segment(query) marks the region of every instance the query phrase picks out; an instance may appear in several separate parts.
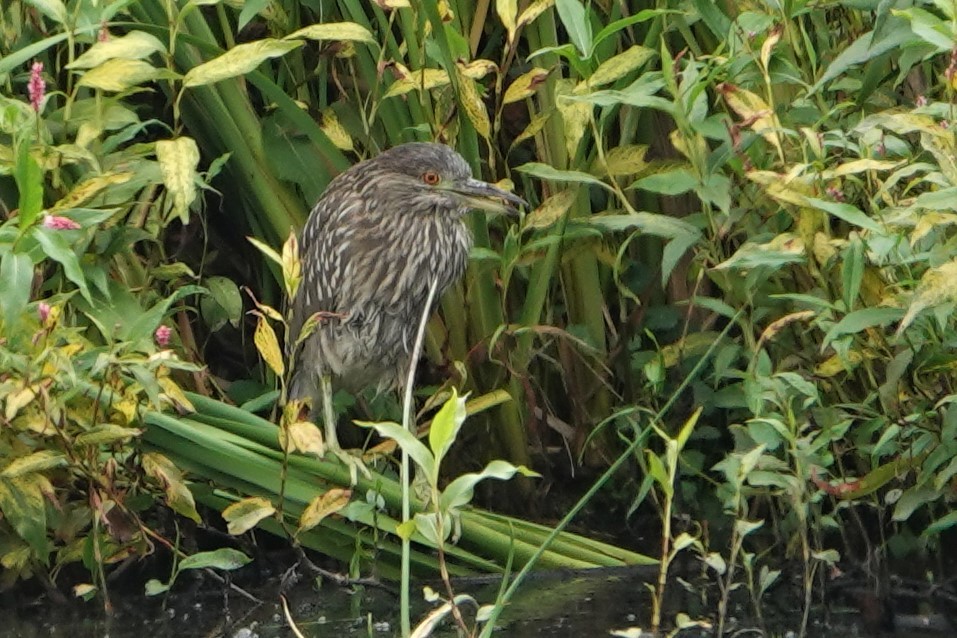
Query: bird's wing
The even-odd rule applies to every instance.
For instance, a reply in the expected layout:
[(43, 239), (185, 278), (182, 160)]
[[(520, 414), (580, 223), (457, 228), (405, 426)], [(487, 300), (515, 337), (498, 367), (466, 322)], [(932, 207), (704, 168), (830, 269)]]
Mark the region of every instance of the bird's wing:
[(352, 240), (348, 227), (350, 208), (340, 189), (331, 188), (315, 206), (303, 230), (300, 241), (300, 260), (302, 267), (302, 279), (293, 303), (290, 324), (290, 343), (295, 343), (306, 321), (317, 312), (338, 312), (345, 270), (348, 266), (349, 244)]

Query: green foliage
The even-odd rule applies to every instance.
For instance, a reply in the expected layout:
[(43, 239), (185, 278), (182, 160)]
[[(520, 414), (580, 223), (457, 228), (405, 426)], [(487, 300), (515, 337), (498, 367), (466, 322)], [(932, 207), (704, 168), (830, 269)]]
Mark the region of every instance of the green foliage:
[[(204, 291), (188, 267), (164, 258), (160, 242), (163, 229), (175, 218), (186, 222), (196, 201), (198, 151), (188, 138), (151, 143), (138, 138), (146, 128), (163, 129), (154, 122), (141, 120), (133, 106), (120, 97), (80, 88), (96, 83), (56, 84), (73, 69), (93, 66), (98, 49), (95, 45), (68, 65), (52, 56), (33, 62), (26, 81), (6, 82), (0, 96), (0, 351), (0, 563), (4, 566), (0, 588), (37, 574), (52, 583), (66, 566), (82, 562), (95, 584), (77, 585), (75, 594), (86, 597), (98, 589), (105, 597), (105, 567), (130, 556), (152, 552), (155, 535), (139, 516), (150, 504), (164, 503), (183, 516), (199, 521), (193, 498), (177, 468), (161, 454), (140, 452), (143, 409), (192, 409), (180, 386), (185, 375), (201, 371), (201, 366), (181, 360), (170, 346), (172, 313), (182, 310), (184, 301)], [(126, 52), (149, 45), (153, 40), (128, 38), (114, 44)], [(50, 2), (48, 17), (66, 19), (66, 8)], [(4, 7), (4, 20), (16, 20), (23, 6)], [(41, 56), (51, 42), (21, 50)], [(8, 73), (17, 54), (0, 61)]]
[[(954, 9), (949, 2), (785, 4), (689, 2), (465, 2), (208, 3), (159, 1), (107, 4), (77, 0), (5, 7), (0, 75), (7, 89), (0, 105), (0, 197), (19, 212), (0, 228), (0, 309), (5, 327), (34, 322), (13, 332), (35, 350), (37, 299), (60, 309), (58, 349), (84, 338), (129, 365), (134, 387), (155, 403), (163, 396), (160, 367), (128, 359), (148, 354), (154, 329), (199, 283), (212, 290), (200, 307), (212, 329), (240, 323), (241, 299), (228, 278), (195, 278), (205, 263), (169, 264), (157, 239), (166, 225), (194, 218), (214, 176), (230, 213), (205, 220), (237, 256), (249, 255), (245, 233), (272, 247), (298, 225), (331, 176), (355, 160), (401, 142), (434, 138), (453, 144), (486, 179), (512, 181), (533, 207), (518, 226), (473, 216), (476, 247), (466, 283), (445, 298), (426, 348), (433, 361), (468, 361), (467, 382), (484, 391), (504, 387), (512, 397), (487, 418), (490, 442), (461, 462), (453, 449), (443, 462), (478, 469), (494, 458), (545, 468), (550, 457), (531, 457), (530, 431), (543, 450), (572, 448), (574, 458), (601, 464), (619, 445), (647, 445), (632, 461), (647, 478), (625, 487), (634, 496), (630, 512), (679, 508), (711, 518), (711, 529), (732, 539), (729, 554), (698, 548), (729, 591), (742, 567), (757, 602), (775, 578), (754, 558), (769, 547), (802, 556), (807, 589), (818, 568), (857, 550), (836, 534), (864, 506), (886, 515), (891, 546), (905, 552), (932, 545), (957, 522), (947, 505), (957, 464), (954, 460), (955, 216)], [(684, 418), (662, 425), (652, 417), (679, 398), (704, 411), (674, 465), (667, 454)], [(279, 308), (268, 280), (295, 282), (294, 263), (272, 249), (260, 297)], [(36, 110), (25, 100), (28, 65), (42, 59), (52, 88)], [(280, 343), (264, 318), (254, 336), (271, 371), (282, 373)], [(684, 397), (674, 394), (730, 322), (733, 338), (719, 343)], [(58, 230), (45, 226), (48, 214), (74, 221), (80, 228)], [(257, 279), (242, 263), (235, 279)], [(20, 372), (15, 389), (36, 383)], [(197, 171), (202, 157), (212, 161), (206, 175)], [(74, 367), (85, 359), (61, 354)]]

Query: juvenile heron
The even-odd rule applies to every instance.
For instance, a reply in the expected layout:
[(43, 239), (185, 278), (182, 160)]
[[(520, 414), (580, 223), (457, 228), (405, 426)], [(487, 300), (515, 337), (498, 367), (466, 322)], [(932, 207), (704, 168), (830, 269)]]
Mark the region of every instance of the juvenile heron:
[(350, 463), (339, 447), (331, 398), (334, 386), (356, 393), (371, 386), (381, 392), (398, 386), (409, 368), (413, 343), (433, 279), (436, 283), (435, 300), (464, 273), (473, 240), (463, 218), (470, 209), (513, 213), (524, 201), (512, 194), (472, 177), (470, 166), (455, 150), (436, 143), (409, 143), (392, 148), (374, 158), (357, 164), (334, 178), (310, 214), (299, 242), (303, 280), (291, 305), (290, 343), (295, 343), (307, 319), (319, 311), (323, 318), (295, 355), (294, 374), (290, 386), (290, 398), (312, 398), (315, 412), (322, 401), (326, 447)]

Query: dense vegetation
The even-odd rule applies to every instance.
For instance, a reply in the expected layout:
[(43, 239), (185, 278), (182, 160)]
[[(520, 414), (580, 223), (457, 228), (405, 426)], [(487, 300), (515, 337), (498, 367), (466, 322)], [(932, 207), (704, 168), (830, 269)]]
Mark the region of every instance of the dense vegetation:
[[(456, 146), (482, 178), (510, 183), (532, 206), (521, 222), (471, 217), (476, 244), (466, 281), (444, 298), (426, 339), (430, 404), (444, 403), (452, 386), (472, 394), (471, 419), (442, 467), (446, 479), (480, 469), (503, 458), (544, 475), (485, 492), (495, 507), (558, 514), (589, 484), (619, 511), (620, 525), (639, 516), (660, 521), (661, 547), (639, 547), (665, 559), (681, 550), (697, 552), (727, 589), (743, 579), (759, 602), (784, 558), (798, 558), (808, 598), (821, 566), (926, 552), (957, 522), (948, 506), (955, 474), (954, 342), (957, 263), (950, 251), (957, 214), (957, 118), (957, 5), (948, 0), (787, 2), (513, 0), (424, 3), (404, 1), (13, 0), (0, 9), (0, 553), (3, 586), (34, 575), (53, 584), (64, 567), (81, 560), (102, 589), (106, 565), (172, 542), (143, 522), (142, 514), (159, 503), (198, 521), (194, 497), (221, 508), (229, 503), (199, 480), (187, 487), (182, 469), (243, 495), (285, 493), (301, 511), (310, 502), (309, 475), (341, 485), (341, 467), (288, 454), (310, 443), (279, 444), (250, 411), (292, 427), (296, 418), (273, 415), (283, 292), (296, 268), (292, 243), (282, 247), (331, 177), (351, 163), (404, 141), (437, 140)], [(357, 551), (356, 523), (329, 519), (315, 545), (345, 560)], [(459, 558), (464, 569), (490, 567), (476, 551), (496, 519), (476, 513)], [(280, 530), (284, 506), (266, 501), (251, 520)], [(379, 418), (395, 412), (381, 400), (351, 414)], [(352, 508), (351, 519), (372, 523), (373, 500)], [(338, 492), (312, 524), (348, 502), (350, 493)], [(276, 250), (266, 257), (246, 236)]]

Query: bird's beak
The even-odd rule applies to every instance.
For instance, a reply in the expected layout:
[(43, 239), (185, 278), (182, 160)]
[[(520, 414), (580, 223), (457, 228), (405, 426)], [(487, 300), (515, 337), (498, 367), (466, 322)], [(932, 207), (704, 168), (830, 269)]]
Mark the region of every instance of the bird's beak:
[(518, 206), (525, 206), (529, 205), (522, 198), (491, 184), (472, 178), (450, 185), (449, 189), (461, 198), (464, 203), (471, 207), (489, 212), (518, 215)]

